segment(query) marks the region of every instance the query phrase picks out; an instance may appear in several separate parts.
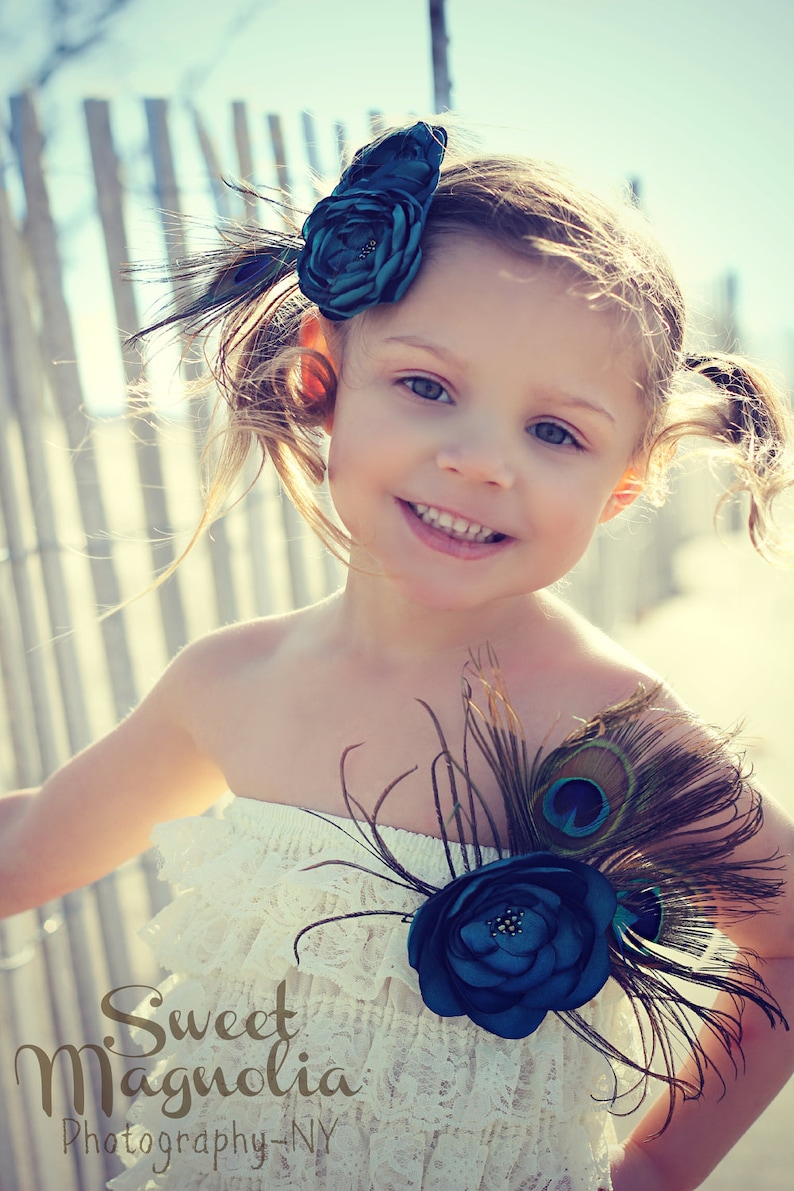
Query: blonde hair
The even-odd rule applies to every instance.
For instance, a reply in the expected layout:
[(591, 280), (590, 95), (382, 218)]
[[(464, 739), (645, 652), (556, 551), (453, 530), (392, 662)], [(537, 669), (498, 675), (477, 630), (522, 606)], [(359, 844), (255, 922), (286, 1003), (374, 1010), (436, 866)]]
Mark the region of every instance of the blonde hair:
[[(613, 206), (579, 187), (555, 167), (518, 157), (471, 157), (456, 161), (448, 156), (432, 199), (422, 239), (424, 260), (431, 260), (440, 241), (463, 231), (489, 238), (506, 249), (565, 273), (573, 290), (595, 308), (614, 312), (623, 333), (639, 346), (644, 371), (639, 379), (648, 414), (646, 433), (636, 453), (643, 462), (645, 489), (651, 500), (662, 502), (667, 465), (682, 438), (705, 437), (733, 467), (737, 481), (723, 499), (740, 490), (749, 495), (748, 528), (754, 547), (767, 558), (782, 554), (772, 518), (774, 498), (794, 484), (791, 417), (782, 395), (761, 371), (739, 357), (714, 352), (696, 356), (685, 352), (686, 314), (684, 299), (666, 258), (635, 208)], [(212, 372), (228, 412), (196, 536), (220, 515), (252, 447), (260, 450), (261, 464), (271, 461), (295, 506), (332, 551), (340, 557), (350, 542), (323, 510), (316, 494), (325, 474), (323, 428), (333, 408), (337, 382), (331, 363), (319, 353), (301, 346), (301, 324), (316, 308), (302, 295), (294, 275), (255, 301), (224, 316)], [(342, 346), (350, 323), (327, 324), (329, 340)], [(708, 393), (691, 382), (693, 372), (713, 383)], [(239, 253), (256, 248), (256, 230), (249, 241), (236, 240)], [(232, 252), (223, 268), (235, 267)]]

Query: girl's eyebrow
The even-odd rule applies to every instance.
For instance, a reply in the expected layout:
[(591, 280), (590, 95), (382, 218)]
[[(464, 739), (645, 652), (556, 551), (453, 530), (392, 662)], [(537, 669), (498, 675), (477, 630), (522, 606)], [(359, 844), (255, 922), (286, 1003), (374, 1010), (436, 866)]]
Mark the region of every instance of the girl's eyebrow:
[(593, 399), (570, 393), (566, 390), (553, 389), (551, 394), (565, 405), (583, 409), (601, 416), (614, 425), (617, 424), (615, 417), (608, 409)]
[[(592, 398), (570, 392), (563, 389), (554, 388), (547, 390), (548, 396), (566, 405), (585, 410), (600, 416), (609, 421), (613, 425), (617, 424), (616, 419), (612, 413), (598, 401)], [(455, 354), (441, 345), (431, 343), (418, 336), (410, 335), (396, 335), (387, 337), (383, 342), (387, 344), (392, 343), (404, 344), (422, 349), (435, 355), (446, 362), (460, 366), (461, 362)]]
[(462, 362), (455, 354), (439, 344), (432, 343), (418, 336), (407, 334), (386, 337), (383, 342), (387, 344), (396, 343), (416, 347), (434, 354), (444, 361), (460, 366)]

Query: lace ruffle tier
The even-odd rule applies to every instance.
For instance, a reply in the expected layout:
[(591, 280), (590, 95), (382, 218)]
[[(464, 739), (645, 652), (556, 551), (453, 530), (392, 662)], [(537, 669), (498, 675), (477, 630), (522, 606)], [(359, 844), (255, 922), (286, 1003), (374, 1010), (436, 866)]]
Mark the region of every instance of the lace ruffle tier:
[[(130, 1110), (130, 1168), (110, 1184), (116, 1191), (302, 1189), (337, 1191), (589, 1191), (609, 1187), (607, 1147), (614, 1137), (607, 1106), (614, 1082), (604, 1060), (550, 1013), (532, 1036), (518, 1042), (494, 1037), (464, 1018), (439, 1018), (424, 1006), (406, 952), (407, 920), (420, 895), (334, 860), (379, 868), (339, 827), (356, 832), (346, 820), (326, 820), (296, 808), (234, 798), (221, 819), (191, 818), (159, 826), (154, 837), (162, 858), (162, 877), (174, 883), (178, 896), (147, 926), (146, 935), (162, 967), (175, 972), (161, 987), (162, 1004), (137, 1010), (161, 1026), (167, 1041), (158, 1054), (146, 1060), (151, 1086), (167, 1085), (173, 1095), (140, 1096)], [(436, 886), (450, 880), (441, 840), (385, 827), (383, 837), (405, 868)], [(595, 1028), (619, 1045), (630, 1046), (627, 1004), (611, 981), (583, 1011)], [(371, 910), (398, 911), (328, 923), (303, 936), (298, 966), (292, 948), (301, 928), (325, 918)], [(198, 1067), (205, 1082), (222, 1073), (206, 1095), (197, 1094), (194, 1073)], [(191, 1016), (199, 1037), (179, 1038)], [(154, 1034), (143, 1029), (140, 1040), (152, 1051)]]

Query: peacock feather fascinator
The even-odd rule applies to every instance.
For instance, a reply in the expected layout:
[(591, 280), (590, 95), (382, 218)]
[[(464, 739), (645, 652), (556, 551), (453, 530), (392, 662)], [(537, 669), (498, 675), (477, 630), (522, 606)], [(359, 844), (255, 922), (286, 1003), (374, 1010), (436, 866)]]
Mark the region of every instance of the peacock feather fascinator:
[[(316, 204), (297, 230), (286, 232), (228, 224), (224, 229), (222, 246), (176, 262), (170, 272), (176, 296), (162, 316), (131, 338), (131, 343), (167, 326), (178, 326), (192, 334), (203, 334), (230, 316), (253, 313), (265, 298), (297, 289), (331, 321), (344, 321), (376, 305), (400, 301), (416, 276), (422, 259), (422, 236), (447, 145), (446, 129), (420, 121), (412, 126), (390, 131), (358, 150), (330, 194)], [(264, 200), (265, 196), (245, 184), (234, 187), (248, 196)], [(143, 269), (132, 269), (132, 275), (142, 275)], [(283, 216), (288, 208), (276, 203)]]
[[(450, 881), (439, 889), (406, 870), (385, 841), (377, 821), (389, 794), (407, 774), (390, 783), (369, 815), (346, 787), (344, 753), (341, 764), (342, 793), (352, 826), (340, 827), (369, 854), (371, 865), (352, 865), (421, 895), (417, 910), (361, 911), (341, 918), (394, 913), (410, 923), (406, 945), (425, 1005), (442, 1016), (466, 1015), (483, 1028), (504, 1038), (527, 1038), (550, 1012), (612, 1063), (634, 1071), (645, 1092), (652, 1078), (668, 1086), (670, 1123), (676, 1096), (699, 1098), (712, 1063), (700, 1032), (717, 1039), (734, 1074), (741, 1068), (742, 1011), (748, 1000), (762, 1010), (771, 1026), (788, 1024), (757, 968), (758, 956), (737, 950), (716, 927), (770, 908), (781, 891), (775, 856), (746, 860), (735, 853), (755, 837), (762, 823), (761, 800), (729, 745), (731, 736), (713, 733), (688, 715), (657, 707), (659, 688), (644, 689), (578, 726), (558, 747), (531, 755), (493, 656), (487, 669), (474, 665), (481, 696), (476, 700), (468, 677), (463, 684), (465, 727), (462, 759), (453, 757), (433, 708), (420, 701), (433, 721), (440, 745), (429, 778)], [(642, 1044), (642, 1061), (623, 1053), (579, 1012), (611, 976), (625, 992), (636, 1019)], [(471, 749), (479, 751), (495, 779), (504, 804), (506, 830), (501, 832), (470, 771)], [(707, 1004), (716, 992), (727, 993), (733, 1013)], [(691, 1072), (683, 1076), (676, 1068), (685, 1052), (692, 1054)], [(308, 924), (295, 940), (296, 959), (302, 934), (340, 918)], [(483, 840), (498, 858), (484, 858)]]

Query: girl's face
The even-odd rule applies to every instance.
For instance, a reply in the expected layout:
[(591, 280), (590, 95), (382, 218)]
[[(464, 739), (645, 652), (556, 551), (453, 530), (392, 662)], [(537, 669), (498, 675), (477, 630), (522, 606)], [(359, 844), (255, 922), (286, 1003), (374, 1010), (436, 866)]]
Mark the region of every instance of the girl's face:
[(569, 293), (564, 276), (521, 258), (485, 240), (462, 235), (441, 244), (400, 304), (378, 307), (350, 325), (338, 363), (339, 382), (331, 433), (328, 476), (336, 509), (356, 545), (352, 562), (386, 576), (407, 599), (438, 609), (473, 609), (493, 600), (526, 595), (563, 577), (583, 554), (598, 523), (611, 517), (630, 500), (631, 463), (646, 422), (638, 380), (639, 358), (621, 339), (613, 318)]

